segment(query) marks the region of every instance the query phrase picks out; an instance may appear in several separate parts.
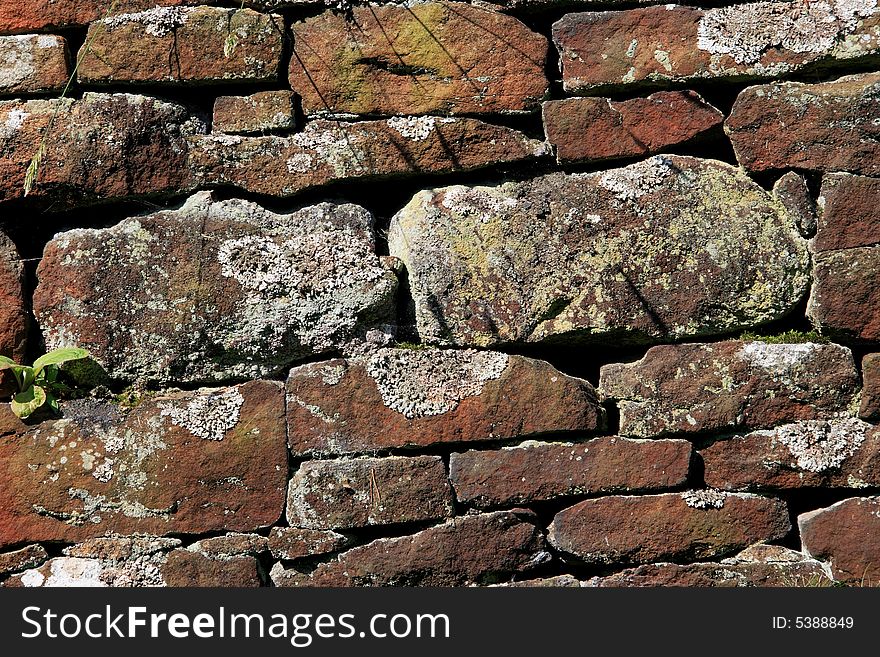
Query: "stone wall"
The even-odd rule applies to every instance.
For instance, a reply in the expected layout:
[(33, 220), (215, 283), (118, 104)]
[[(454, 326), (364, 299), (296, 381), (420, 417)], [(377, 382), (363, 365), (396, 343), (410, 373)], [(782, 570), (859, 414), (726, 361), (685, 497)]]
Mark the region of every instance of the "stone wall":
[(880, 72), (880, 8), (875, 0), (754, 2), (702, 7), (608, 0), (517, 0), (367, 4), (313, 0), (119, 0), (5, 0), (0, 7), (0, 354), (28, 363), (52, 348), (82, 346), (92, 358), (64, 366), (62, 409), (21, 421), (5, 402), (15, 390), (8, 373), (0, 384), (0, 582), (6, 585), (216, 586), (511, 585), (584, 586), (859, 586), (880, 583), (880, 352)]

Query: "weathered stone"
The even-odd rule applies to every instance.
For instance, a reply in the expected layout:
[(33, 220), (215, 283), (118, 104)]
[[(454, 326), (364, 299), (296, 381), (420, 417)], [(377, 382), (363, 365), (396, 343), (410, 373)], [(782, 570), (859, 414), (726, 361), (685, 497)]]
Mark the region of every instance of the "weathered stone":
[(308, 364), (292, 369), (287, 382), (289, 443), (294, 455), (358, 453), (397, 447), (423, 447), (435, 444), (507, 439), (532, 434), (599, 431), (604, 425), (605, 416), (591, 385), (583, 380), (564, 375), (546, 362), (493, 352), (396, 349), (386, 348), (354, 359)]
[(816, 327), (840, 341), (859, 343), (880, 341), (880, 267), (880, 245), (823, 252), (815, 254), (813, 272), (814, 282), (807, 306), (807, 315)]
[(543, 103), (543, 122), (547, 138), (556, 149), (557, 161), (562, 163), (639, 157), (659, 152), (666, 148), (692, 141), (721, 127), (725, 116), (692, 91), (657, 92), (646, 98), (615, 101), (605, 98), (575, 98), (550, 101)]
[(846, 415), (858, 391), (859, 381), (850, 349), (838, 345), (809, 343), (777, 344), (758, 342), (725, 341), (720, 343), (668, 345), (652, 347), (641, 360), (631, 363), (606, 365), (601, 368), (600, 394), (619, 403), (621, 435), (645, 437), (684, 433), (701, 433), (739, 428), (771, 427), (780, 423)]
[(91, 45), (81, 58), (78, 70), (78, 80), (83, 84), (138, 83), (182, 83), (257, 82), (277, 80), (281, 61), (283, 37), (283, 20), (280, 16), (261, 14), (247, 9), (241, 10), (206, 7), (158, 7), (138, 13), (113, 15), (90, 24), (87, 38)]
[(827, 175), (823, 178), (819, 204), (821, 208), (818, 229), (811, 245), (814, 252), (813, 287), (806, 313), (817, 327), (843, 341), (863, 342), (880, 340), (880, 223), (876, 216), (877, 204), (880, 200), (880, 185), (876, 179), (840, 173)]
[(294, 106), (295, 93), (288, 91), (266, 91), (247, 96), (222, 96), (217, 98), (214, 104), (212, 128), (214, 132), (237, 134), (255, 134), (277, 130), (291, 130), (297, 127)]
[(431, 2), (403, 5), (356, 6), (346, 15), (331, 10), (293, 25), (294, 54), (290, 66), (291, 87), (301, 95), (306, 114), (390, 115), (515, 113), (537, 109), (549, 86), (544, 71), (548, 41), (515, 18), (464, 3), (452, 2)]
[[(0, 5), (0, 34), (25, 32), (84, 26), (105, 16), (109, 8), (105, 0), (4, 0)], [(136, 12), (160, 6), (166, 7), (187, 4), (197, 4), (198, 0), (191, 2), (187, 0), (119, 0), (114, 5), (114, 13), (118, 14)]]
[(811, 244), (814, 253), (814, 285), (808, 305), (808, 315), (816, 326), (842, 340), (873, 341), (880, 339), (880, 313), (877, 309), (880, 298), (880, 223), (876, 216), (876, 208), (880, 198), (880, 181), (871, 178), (842, 173), (824, 175), (819, 201), (821, 209), (817, 233)]
[(45, 549), (40, 545), (29, 545), (16, 551), (0, 554), (0, 579), (14, 573), (39, 566), (48, 559), (48, 555)]
[(864, 356), (862, 360), (862, 372), (863, 386), (859, 414), (862, 419), (871, 420), (880, 418), (880, 353), (872, 353)]
[(803, 175), (790, 171), (778, 179), (774, 185), (773, 194), (786, 208), (794, 218), (801, 234), (804, 238), (809, 238), (815, 235), (817, 228), (817, 209), (816, 204), (813, 200), (806, 180)]
[(396, 276), (382, 267), (375, 253), (372, 216), (359, 206), (324, 203), (284, 215), (274, 214), (251, 202), (238, 200), (216, 201), (211, 193), (199, 192), (178, 209), (128, 219), (109, 229), (71, 231), (57, 235), (47, 246), (38, 271), (39, 282), (33, 308), (49, 347), (84, 346), (113, 379), (194, 382), (254, 377), (278, 372), (298, 359), (342, 347), (393, 320)]
[(272, 556), (277, 559), (292, 560), (336, 552), (348, 546), (351, 542), (347, 537), (335, 532), (288, 527), (273, 527), (269, 537), (269, 546)]
[(644, 565), (607, 576), (596, 577), (584, 582), (582, 586), (595, 587), (815, 587), (831, 586), (835, 583), (829, 577), (821, 563), (805, 555), (782, 547), (758, 544), (733, 557), (725, 559), (718, 563), (700, 563), (683, 565), (668, 563)]
[(880, 586), (880, 498), (876, 497), (849, 498), (829, 507), (806, 513), (797, 517), (804, 551), (815, 558), (829, 563), (835, 580), (858, 586)]
[[(24, 287), (25, 279), (24, 266), (15, 246), (9, 238), (0, 229), (0, 355), (8, 357), (19, 362), (24, 358), (29, 322), (25, 306)], [(6, 387), (0, 382), (0, 392)], [(4, 423), (0, 419), (0, 427)]]
[(0, 509), (0, 546), (39, 541), (79, 541), (112, 533), (178, 534), (223, 531), (249, 531), (274, 524), (282, 513), (287, 476), (283, 391), (275, 382), (256, 381), (225, 389), (207, 389), (152, 399), (126, 413), (114, 406), (85, 402), (67, 404), (65, 420), (44, 423), (25, 434), (0, 437), (0, 498), (6, 501)]
[(159, 537), (147, 535), (125, 536), (112, 535), (90, 539), (64, 549), (65, 556), (89, 559), (96, 559), (112, 562), (120, 562), (128, 560), (133, 560), (169, 551), (182, 545), (180, 539)]
[(782, 205), (737, 169), (719, 162), (679, 156), (657, 156), (627, 167), (589, 174), (555, 174), (494, 187), (451, 187), (421, 192), (391, 220), (389, 250), (406, 264), (420, 338), (429, 343), (487, 346), (501, 343), (586, 340), (620, 343), (664, 340), (726, 332), (779, 318), (791, 311), (808, 289), (808, 256), (805, 244)]
[(211, 559), (223, 559), (243, 555), (255, 556), (269, 551), (269, 538), (256, 534), (241, 534), (232, 533), (225, 535), (204, 539), (190, 545), (185, 549)]
[(492, 585), (496, 587), (515, 588), (580, 588), (581, 582), (571, 575), (560, 575), (552, 577), (511, 582)]
[(700, 452), (705, 466), (705, 483), (714, 488), (735, 491), (753, 491), (816, 488), (856, 488), (880, 486), (880, 430), (856, 418), (843, 418), (834, 420), (815, 420), (798, 422), (717, 442)]
[(880, 129), (880, 72), (842, 77), (835, 81), (812, 84), (786, 82), (750, 87), (740, 93), (725, 123), (725, 128), (733, 145), (738, 162), (749, 171), (777, 170), (791, 168), (828, 172), (841, 171), (871, 175), (880, 174), (880, 145), (877, 140)]
[(880, 48), (880, 13), (874, 0), (835, 0), (831, 2), (807, 3), (794, 0), (790, 2), (759, 2), (709, 9), (672, 5), (627, 10), (567, 14), (553, 26), (553, 39), (560, 53), (564, 87), (569, 92), (580, 93), (631, 86), (710, 79), (766, 78), (789, 74), (813, 63), (851, 59), (876, 54)]
[(225, 558), (212, 558), (203, 554), (187, 550), (178, 549), (171, 552), (160, 568), (160, 572), (166, 586), (177, 587), (259, 587), (261, 583), (257, 560), (252, 556), (232, 556)]
[(367, 458), (309, 461), (302, 464), (290, 481), (287, 508), (287, 518), (290, 525), (310, 529), (341, 529), (442, 519), (454, 514), (452, 493), (442, 459), (436, 456), (422, 456), (411, 458), (394, 456), (385, 458)]
[(639, 564), (669, 560), (680, 561), (705, 560), (735, 552), (755, 542), (782, 539), (790, 529), (787, 509), (784, 501), (747, 494), (729, 494), (708, 490), (645, 496), (615, 496), (590, 499), (557, 513), (548, 531), (548, 540), (553, 546), (587, 564), (605, 565)]
[(278, 196), (290, 196), (303, 190), (339, 181), (384, 179), (390, 177), (471, 170), (503, 163), (527, 160), (549, 154), (549, 146), (509, 128), (492, 125), (473, 119), (425, 117), (397, 117), (387, 120), (349, 123), (318, 120), (309, 122), (303, 131), (288, 137), (276, 136), (248, 137), (224, 135), (199, 136), (191, 140), (190, 166), (197, 184), (233, 186), (249, 192)]
[(52, 200), (54, 209), (100, 200), (140, 197), (178, 192), (188, 185), (186, 136), (206, 130), (199, 120), (191, 119), (183, 106), (137, 95), (85, 93), (81, 99), (64, 99), (17, 101), (0, 101), (0, 201), (23, 198), (26, 174), (31, 160), (45, 141), (45, 150), (36, 184), (28, 198)]
[(499, 512), (450, 519), (443, 524), (410, 536), (381, 539), (343, 553), (334, 560), (320, 564), (310, 575), (293, 570), (286, 570), (277, 563), (270, 576), (276, 586), (457, 586), (494, 583), (528, 571), (549, 559), (540, 530), (533, 524), (535, 517), (529, 512)]
[(820, 213), (818, 218), (817, 233), (811, 244), (812, 250), (817, 253), (852, 248), (872, 246), (880, 244), (880, 219), (875, 211), (880, 200), (880, 179), (841, 173), (831, 173), (823, 177), (819, 200)]
[(176, 539), (166, 539), (147, 536), (97, 538), (66, 548), (64, 557), (52, 559), (42, 567), (29, 570), (11, 579), (6, 585), (30, 587), (61, 587), (80, 586), (96, 587), (218, 586), (260, 586), (257, 561), (251, 556), (213, 556), (188, 549), (175, 549), (181, 542)]
[(644, 441), (610, 437), (604, 437), (577, 444), (527, 442), (515, 447), (489, 451), (472, 451), (451, 454), (450, 477), (458, 501), (481, 508), (531, 503), (570, 495), (666, 489), (684, 484), (687, 478), (691, 452), (690, 442), (682, 440), (660, 440)]
[(69, 76), (67, 43), (64, 38), (52, 35), (22, 35), (0, 37), (0, 96), (10, 96), (61, 91), (65, 85)]

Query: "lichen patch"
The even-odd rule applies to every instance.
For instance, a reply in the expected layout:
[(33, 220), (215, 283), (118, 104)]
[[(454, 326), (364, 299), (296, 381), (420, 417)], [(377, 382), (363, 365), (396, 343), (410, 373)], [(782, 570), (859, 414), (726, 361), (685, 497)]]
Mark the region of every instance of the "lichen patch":
[(771, 431), (763, 432), (770, 435), (777, 441), (787, 447), (799, 468), (812, 472), (819, 473), (840, 467), (845, 460), (856, 452), (865, 440), (871, 425), (856, 418), (804, 421), (779, 427)]
[(698, 489), (696, 490), (691, 490), (681, 493), (681, 497), (689, 507), (699, 509), (722, 509), (728, 495), (727, 493), (713, 489)]
[(509, 357), (502, 353), (471, 350), (416, 350), (383, 348), (378, 350), (365, 360), (365, 368), (368, 375), (374, 380), (386, 406), (410, 418), (440, 415), (454, 410), (463, 399), (481, 394), (485, 384), (500, 377), (508, 365)]
[(213, 391), (196, 395), (183, 405), (178, 402), (163, 402), (159, 404), (162, 416), (170, 418), (173, 424), (187, 430), (195, 436), (208, 440), (221, 441), (229, 431), (237, 425), (244, 399), (237, 387), (217, 392)]
[(707, 10), (701, 19), (698, 28), (698, 48), (714, 55), (728, 55), (739, 64), (756, 64), (768, 49), (777, 47), (796, 53), (823, 53), (831, 49), (838, 40), (856, 29), (860, 19), (873, 15), (876, 9), (876, 0), (824, 0), (816, 2), (759, 2)]

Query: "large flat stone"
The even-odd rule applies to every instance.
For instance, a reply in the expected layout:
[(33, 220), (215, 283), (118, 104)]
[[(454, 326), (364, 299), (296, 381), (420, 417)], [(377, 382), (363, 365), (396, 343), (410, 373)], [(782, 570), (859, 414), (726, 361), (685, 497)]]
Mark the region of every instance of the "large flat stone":
[(75, 542), (112, 533), (178, 534), (252, 530), (274, 524), (281, 517), (287, 481), (287, 455), (285, 443), (283, 389), (274, 382), (257, 381), (225, 389), (208, 389), (147, 400), (127, 413), (112, 405), (83, 402), (68, 405), (66, 419), (43, 423), (27, 433), (0, 437), (0, 495), (6, 502), (0, 509), (0, 546), (39, 541)]
[(308, 364), (293, 369), (287, 381), (289, 442), (294, 455), (346, 454), (398, 448), (509, 439), (524, 435), (599, 431), (604, 425), (604, 410), (599, 406), (594, 389), (587, 381), (564, 375), (547, 363), (519, 356), (467, 350), (403, 349), (386, 348), (354, 359)]
[(396, 276), (382, 266), (375, 252), (372, 216), (360, 206), (325, 203), (280, 216), (246, 200), (218, 201), (205, 191), (190, 198), (182, 208), (128, 219), (109, 229), (71, 231), (57, 235), (47, 246), (38, 271), (39, 282), (33, 307), (49, 347), (76, 346), (87, 348), (112, 379), (193, 382), (255, 377), (280, 371), (299, 359), (339, 348), (366, 337), (367, 331), (393, 323)]
[(720, 162), (679, 156), (659, 156), (622, 168), (587, 174), (556, 174), (494, 187), (450, 187), (420, 192), (392, 220), (389, 235), (390, 252), (406, 264), (419, 335), (429, 343), (487, 346), (503, 343), (588, 341), (647, 342), (721, 333), (781, 318), (794, 308), (808, 289), (808, 254), (793, 219), (780, 203), (738, 170)]

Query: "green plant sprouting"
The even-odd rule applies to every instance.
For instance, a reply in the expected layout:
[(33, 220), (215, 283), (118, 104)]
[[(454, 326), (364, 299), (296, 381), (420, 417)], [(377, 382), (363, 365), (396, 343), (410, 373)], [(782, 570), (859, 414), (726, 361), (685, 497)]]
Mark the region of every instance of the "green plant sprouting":
[(10, 403), (11, 409), (18, 418), (26, 419), (44, 405), (48, 405), (54, 412), (60, 412), (56, 394), (66, 391), (67, 387), (57, 381), (59, 366), (65, 363), (87, 358), (90, 354), (84, 349), (69, 347), (54, 350), (40, 357), (30, 366), (22, 365), (5, 356), (0, 356), (0, 371), (9, 370), (15, 378), (18, 388)]

